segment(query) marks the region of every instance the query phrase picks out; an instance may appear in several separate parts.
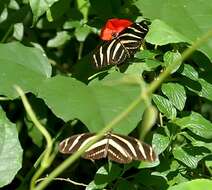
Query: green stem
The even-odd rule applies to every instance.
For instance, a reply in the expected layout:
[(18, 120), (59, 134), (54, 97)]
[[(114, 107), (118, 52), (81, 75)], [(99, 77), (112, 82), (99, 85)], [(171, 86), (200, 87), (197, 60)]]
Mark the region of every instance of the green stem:
[[(175, 60), (175, 62), (167, 67), (167, 68), (164, 72), (160, 74), (157, 80), (153, 81), (147, 89), (141, 92), (141, 93), (125, 110), (116, 117), (98, 133), (92, 141), (84, 146), (83, 148), (76, 152), (67, 159), (55, 169), (51, 172), (49, 176), (36, 187), (35, 190), (41, 190), (45, 188), (49, 183), (63, 171), (68, 167), (82, 155), (82, 153), (94, 143), (98, 141), (103, 135), (109, 131), (118, 123), (123, 119), (132, 111), (137, 107), (139, 103), (145, 99), (146, 99), (146, 96), (150, 96), (161, 84), (167, 76), (169, 76), (173, 68), (175, 68), (178, 63), (179, 65), (179, 60)], [(208, 33), (199, 40), (183, 53), (181, 61), (185, 60), (188, 56), (192, 53), (204, 42), (211, 36), (212, 36), (212, 31)]]
[(36, 182), (37, 179), (42, 173), (46, 168), (48, 168), (51, 163), (50, 159), (52, 148), (53, 143), (50, 135), (47, 130), (46, 130), (44, 126), (42, 126), (36, 117), (34, 112), (31, 107), (23, 91), (20, 87), (16, 86), (15, 87), (15, 88), (19, 94), (21, 98), (25, 108), (32, 121), (35, 125), (40, 131), (44, 136), (46, 140), (47, 144), (42, 161), (41, 160), (41, 165), (39, 169), (37, 171), (33, 177), (31, 181), (31, 188), (34, 189)]
[(82, 57), (82, 55), (84, 44), (84, 42), (79, 42), (79, 48), (78, 55), (78, 59), (79, 61)]

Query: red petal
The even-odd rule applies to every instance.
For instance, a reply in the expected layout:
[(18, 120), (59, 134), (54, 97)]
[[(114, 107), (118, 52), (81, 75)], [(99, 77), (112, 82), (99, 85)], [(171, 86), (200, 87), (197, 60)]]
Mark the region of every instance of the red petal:
[(116, 36), (122, 31), (128, 27), (133, 24), (133, 22), (127, 19), (123, 19), (113, 18), (111, 19), (109, 19), (101, 30), (100, 38), (103, 40), (107, 40), (105, 41), (111, 40)]

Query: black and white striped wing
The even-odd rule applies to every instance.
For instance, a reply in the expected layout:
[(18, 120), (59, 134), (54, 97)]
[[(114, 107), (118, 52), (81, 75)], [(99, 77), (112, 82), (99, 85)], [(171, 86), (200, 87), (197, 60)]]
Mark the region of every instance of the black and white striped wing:
[(135, 23), (131, 26), (128, 27), (128, 28), (121, 32), (119, 36), (118, 37), (119, 40), (131, 56), (132, 56), (139, 50), (143, 43), (145, 37), (148, 31), (148, 26), (143, 22), (139, 23)]
[[(84, 134), (74, 135), (62, 141), (59, 146), (59, 151), (64, 154), (71, 154), (79, 150), (92, 140), (95, 136), (94, 134), (88, 133), (82, 133)], [(85, 152), (82, 156), (83, 158), (88, 159), (94, 160), (103, 158), (107, 156), (107, 150), (106, 148), (108, 141), (109, 140), (104, 138), (95, 143), (90, 147)]]
[[(152, 147), (132, 137), (124, 136), (110, 133), (106, 135), (102, 138), (102, 139), (90, 146), (85, 152), (82, 157), (86, 159), (89, 159), (94, 160), (103, 158), (108, 157), (108, 159), (119, 163), (129, 163), (133, 160), (142, 160), (151, 161), (149, 162), (156, 160), (156, 155), (153, 150)], [(72, 136), (64, 140), (60, 143), (59, 149), (61, 153), (67, 154), (71, 154), (77, 151), (83, 147), (95, 137), (95, 135), (94, 134), (86, 133), (82, 133), (84, 134), (76, 135)]]
[[(111, 135), (111, 139), (121, 146), (122, 148), (122, 152), (126, 152), (127, 157), (131, 158), (131, 160), (140, 160), (147, 161), (151, 162), (156, 160), (157, 158), (157, 157), (151, 146), (143, 142), (142, 142), (135, 138), (127, 136), (112, 134)], [(119, 152), (121, 149), (120, 147)]]
[(93, 60), (94, 63), (97, 68), (100, 68), (105, 67), (109, 65), (117, 65), (123, 63), (126, 59), (130, 57), (130, 55), (123, 45), (117, 38), (116, 38), (111, 41), (107, 42), (97, 47), (92, 56)]
[(122, 63), (128, 58), (129, 58), (135, 54), (141, 46), (148, 31), (148, 26), (143, 22), (139, 23), (135, 23), (124, 30), (115, 38), (112, 40), (103, 44), (96, 48), (92, 58), (94, 63), (97, 68), (101, 68), (110, 65), (118, 65)]

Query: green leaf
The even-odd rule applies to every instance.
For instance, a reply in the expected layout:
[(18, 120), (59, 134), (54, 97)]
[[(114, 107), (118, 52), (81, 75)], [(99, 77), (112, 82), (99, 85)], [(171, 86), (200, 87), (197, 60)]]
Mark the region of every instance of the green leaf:
[(180, 73), (184, 76), (190, 78), (192, 80), (198, 80), (198, 73), (192, 66), (188, 64), (184, 64), (183, 67), (183, 69)]
[(32, 10), (33, 14), (33, 23), (35, 23), (41, 15), (43, 15), (54, 3), (58, 1), (59, 0), (47, 0), (49, 1), (45, 0), (29, 0), (30, 6)]
[(4, 112), (0, 109), (0, 160), (0, 164), (1, 162), (0, 169), (0, 187), (2, 187), (8, 184), (12, 181), (16, 174), (22, 166), (22, 157), (23, 151), (19, 142), (17, 130), (15, 125), (10, 122), (6, 117)]
[(18, 23), (14, 24), (14, 26), (13, 37), (20, 41), (22, 40), (24, 33), (24, 27), (23, 23)]
[(66, 122), (70, 120), (76, 119), (76, 118), (80, 120), (88, 127), (90, 132), (96, 132), (100, 130), (104, 126), (100, 110), (91, 90), (83, 83), (72, 78), (60, 76), (56, 76), (46, 80), (40, 87), (38, 90), (38, 96), (44, 100), (47, 105), (58, 117), (62, 118)]
[(175, 159), (179, 160), (189, 167), (193, 169), (195, 169), (197, 166), (199, 161), (203, 159), (205, 157), (211, 154), (211, 153), (208, 149), (204, 147), (192, 146), (189, 145), (185, 147), (179, 147), (179, 146), (174, 148), (173, 150), (173, 154)]
[(89, 26), (85, 25), (79, 27), (77, 27), (75, 31), (75, 35), (78, 41), (80, 42), (84, 42), (87, 37), (91, 32), (91, 28)]
[(138, 74), (140, 76), (142, 75), (143, 71), (154, 71), (157, 67), (161, 65), (161, 62), (160, 61), (147, 59), (148, 60), (146, 60), (143, 62), (137, 62), (134, 64), (129, 65), (126, 71), (125, 72), (125, 73), (130, 74)]
[(107, 164), (99, 168), (94, 178), (94, 182), (93, 180), (86, 188), (86, 190), (91, 189), (102, 189), (112, 182), (114, 180), (120, 176), (122, 171), (122, 169), (116, 164), (109, 163), (111, 164)]
[(202, 88), (201, 91), (199, 91), (198, 95), (212, 101), (212, 84), (203, 79), (200, 78), (198, 81), (201, 85)]
[(81, 26), (81, 22), (77, 20), (69, 20), (71, 21), (66, 21), (64, 24), (63, 28), (65, 29), (69, 29), (78, 28)]
[(211, 139), (212, 137), (212, 123), (204, 118), (203, 116), (198, 113), (194, 112), (193, 111), (190, 115), (179, 119), (177, 119), (173, 122), (178, 125), (183, 129), (188, 128), (190, 130), (195, 134), (207, 139)]
[(162, 113), (168, 118), (172, 120), (175, 118), (176, 118), (176, 110), (172, 104), (169, 100), (159, 95), (154, 94), (153, 96), (153, 100), (160, 112)]
[(0, 14), (0, 24), (4, 22), (8, 17), (8, 8), (7, 10), (6, 6)]
[(211, 190), (212, 185), (212, 181), (208, 179), (197, 179), (193, 180), (179, 184), (168, 188), (168, 190), (201, 190), (199, 189), (204, 190), (202, 189), (207, 190)]
[(165, 53), (163, 58), (164, 60), (163, 66), (164, 65), (166, 67), (167, 67), (172, 64), (176, 61), (178, 61), (178, 63), (176, 67), (174, 68), (172, 68), (172, 70), (171, 74), (177, 71), (181, 65), (181, 54), (178, 52), (173, 52), (169, 51)]
[[(90, 87), (92, 91), (105, 124), (105, 125), (109, 123), (113, 119), (126, 109), (139, 95), (141, 93), (141, 89), (140, 84), (136, 82), (137, 78), (133, 75), (129, 75), (116, 72), (114, 72), (105, 77), (103, 80), (90, 83), (89, 87)], [(130, 133), (137, 125), (141, 119), (146, 106), (142, 101), (132, 112), (130, 112), (128, 116), (121, 121), (113, 128), (113, 132), (125, 135)]]
[(207, 99), (212, 101), (212, 84), (205, 80), (206, 79), (199, 78), (199, 79), (195, 81), (187, 80), (182, 81), (185, 86), (191, 91), (195, 93), (199, 96)]
[(151, 23), (150, 29), (145, 38), (147, 42), (151, 43), (152, 44), (161, 45), (165, 45), (171, 43), (188, 42), (190, 42), (187, 38), (180, 33), (176, 31), (170, 26), (161, 20), (155, 19), (157, 20), (153, 20), (152, 25)]
[(67, 31), (59, 31), (61, 32), (57, 32), (56, 36), (48, 41), (47, 43), (47, 47), (57, 47), (61, 46), (67, 42), (69, 39), (70, 41), (71, 36), (69, 35)]
[(186, 93), (184, 87), (182, 85), (175, 83), (166, 83), (162, 85), (162, 90), (163, 94), (167, 96), (169, 100), (178, 110), (182, 111), (185, 105), (186, 99)]
[(15, 10), (19, 10), (20, 8), (19, 4), (15, 1), (17, 0), (10, 0), (10, 2), (8, 6), (9, 8)]
[(145, 49), (141, 51), (139, 51), (137, 52), (134, 57), (140, 59), (155, 59), (155, 56), (159, 54), (156, 52), (151, 51), (146, 49)]
[[(187, 41), (193, 42), (207, 32), (212, 29), (212, 22), (211, 24), (212, 16), (212, 7), (208, 5), (208, 1), (196, 0), (191, 1), (183, 0), (179, 1), (171, 0), (157, 0), (159, 1), (151, 0), (144, 0), (140, 1), (136, 1), (135, 5), (145, 17), (152, 19), (159, 19), (164, 22), (172, 28), (178, 33), (183, 35), (187, 40), (182, 40)], [(212, 59), (212, 39), (209, 39), (207, 42), (201, 45), (200, 49), (205, 53)], [(172, 35), (170, 40), (173, 42), (182, 41), (181, 38), (177, 34), (173, 36)], [(160, 39), (168, 39), (164, 34)], [(155, 32), (155, 36), (157, 35)], [(158, 38), (155, 40), (159, 40)], [(162, 42), (165, 40), (161, 40)]]
[(153, 134), (152, 145), (157, 155), (161, 154), (168, 146), (170, 142), (170, 140), (168, 136), (166, 136), (164, 129), (165, 128), (159, 127), (161, 128), (157, 128), (156, 132)]
[(210, 160), (206, 161), (205, 160), (205, 164), (207, 168), (211, 175), (212, 175), (212, 161)]
[(0, 83), (5, 85), (1, 85), (0, 90), (0, 94), (7, 96), (11, 98), (14, 98), (18, 96), (14, 89), (14, 85), (18, 85), (26, 92), (34, 92), (36, 95), (36, 88), (40, 85), (42, 81), (51, 76), (51, 67), (46, 57), (39, 49), (30, 47), (26, 47), (16, 42), (12, 43), (4, 44), (0, 44)]

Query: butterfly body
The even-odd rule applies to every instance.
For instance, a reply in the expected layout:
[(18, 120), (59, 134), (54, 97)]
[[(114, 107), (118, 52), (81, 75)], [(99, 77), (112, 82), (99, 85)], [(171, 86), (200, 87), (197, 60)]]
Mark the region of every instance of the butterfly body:
[(127, 59), (133, 56), (138, 50), (141, 46), (144, 40), (144, 38), (148, 31), (148, 26), (143, 22), (139, 23), (135, 23), (129, 26), (118, 34), (117, 37), (113, 38), (112, 40), (104, 42), (104, 43), (97, 47), (93, 55), (93, 61), (95, 65), (97, 68), (101, 68), (110, 65), (118, 65), (122, 63)]

